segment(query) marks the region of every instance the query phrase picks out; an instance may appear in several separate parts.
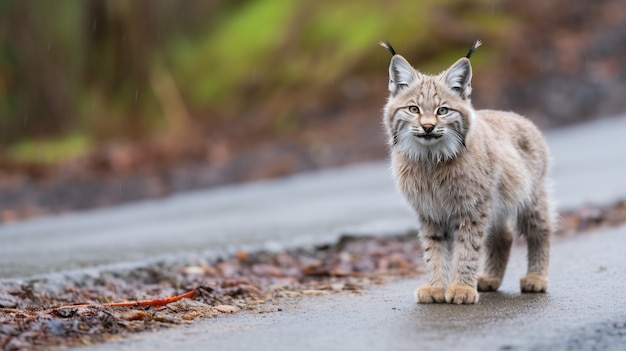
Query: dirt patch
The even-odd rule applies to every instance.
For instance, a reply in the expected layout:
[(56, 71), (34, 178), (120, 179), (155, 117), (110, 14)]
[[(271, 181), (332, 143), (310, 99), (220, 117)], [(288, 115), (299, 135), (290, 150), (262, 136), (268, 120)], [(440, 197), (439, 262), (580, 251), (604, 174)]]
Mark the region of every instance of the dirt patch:
[[(209, 263), (187, 264), (160, 263), (123, 272), (102, 272), (96, 277), (85, 277), (59, 285), (40, 280), (35, 280), (0, 290), (0, 346), (4, 350), (42, 349), (93, 344), (121, 338), (129, 334), (192, 323), (196, 320), (246, 311), (260, 313), (279, 312), (286, 301), (296, 300), (302, 296), (319, 296), (337, 293), (360, 294), (371, 285), (380, 285), (391, 279), (419, 277), (424, 271), (419, 244), (414, 232), (393, 236), (345, 236), (336, 243), (312, 248), (296, 249), (278, 253), (255, 253), (239, 252), (235, 256)], [(626, 201), (608, 206), (588, 206), (560, 213), (560, 226), (555, 236), (560, 238), (626, 222)], [(140, 306), (107, 306), (111, 301), (132, 301), (160, 299), (187, 292), (195, 292), (192, 299), (186, 298), (167, 304), (157, 303)]]

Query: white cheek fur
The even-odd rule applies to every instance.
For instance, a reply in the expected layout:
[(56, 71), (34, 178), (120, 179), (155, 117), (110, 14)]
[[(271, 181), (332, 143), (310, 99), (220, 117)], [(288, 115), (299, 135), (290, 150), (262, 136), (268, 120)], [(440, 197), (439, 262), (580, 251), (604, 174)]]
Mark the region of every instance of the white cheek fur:
[(446, 130), (444, 134), (440, 139), (422, 140), (416, 137), (406, 128), (398, 133), (398, 140), (396, 148), (410, 159), (415, 161), (436, 162), (441, 162), (449, 160), (455, 157), (463, 149), (463, 142), (458, 137), (454, 136), (454, 132), (450, 130)]

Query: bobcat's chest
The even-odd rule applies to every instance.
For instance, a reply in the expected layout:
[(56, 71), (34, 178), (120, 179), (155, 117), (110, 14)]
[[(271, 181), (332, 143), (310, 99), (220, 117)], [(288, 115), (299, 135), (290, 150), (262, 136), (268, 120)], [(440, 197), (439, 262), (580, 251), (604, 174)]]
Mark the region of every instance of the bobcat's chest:
[(489, 185), (480, 183), (472, 172), (467, 172), (467, 168), (457, 165), (426, 167), (411, 163), (394, 164), (394, 174), (398, 188), (412, 207), (421, 215), (441, 223), (452, 221), (473, 212), (479, 206), (484, 206), (489, 195)]

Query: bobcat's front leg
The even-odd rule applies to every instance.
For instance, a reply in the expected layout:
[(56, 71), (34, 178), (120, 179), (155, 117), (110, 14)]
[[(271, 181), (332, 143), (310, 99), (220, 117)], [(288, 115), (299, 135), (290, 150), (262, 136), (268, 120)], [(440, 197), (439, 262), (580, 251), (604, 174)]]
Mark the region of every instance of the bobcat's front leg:
[(445, 288), (448, 278), (448, 270), (449, 244), (448, 242), (449, 238), (446, 234), (440, 227), (422, 219), (422, 225), (419, 237), (423, 252), (423, 257), (429, 276), (429, 280), (427, 284), (420, 287), (415, 291), (415, 296), (417, 303), (441, 303), (445, 302)]
[(453, 273), (451, 284), (445, 292), (445, 301), (449, 303), (458, 304), (470, 304), (477, 303), (479, 298), (477, 287), (477, 273), (479, 262), (482, 243), (485, 231), (485, 225), (469, 218), (464, 218), (460, 221), (459, 230), (455, 233), (454, 240), (453, 257), (451, 269)]

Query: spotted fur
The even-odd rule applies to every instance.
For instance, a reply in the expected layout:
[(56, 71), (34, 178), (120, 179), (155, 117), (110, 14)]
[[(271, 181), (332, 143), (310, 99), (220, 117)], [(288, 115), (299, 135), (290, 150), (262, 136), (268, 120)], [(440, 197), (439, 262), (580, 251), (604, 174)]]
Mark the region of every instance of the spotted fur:
[[(478, 291), (497, 290), (502, 282), (515, 230), (525, 238), (528, 244), (528, 273), (521, 281), (522, 292), (545, 292), (548, 285), (549, 240), (553, 227), (553, 218), (548, 191), (547, 173), (549, 165), (549, 152), (543, 136), (531, 122), (515, 113), (489, 110), (474, 110), (470, 101), (472, 72), (469, 58), (463, 57), (439, 75), (429, 75), (418, 72), (400, 55), (394, 54), (389, 69), (389, 99), (384, 109), (383, 124), (387, 134), (393, 175), (398, 188), (408, 203), (415, 211), (421, 225), (419, 237), (424, 253), (424, 259), (429, 275), (428, 283), (416, 290), (416, 300), (420, 303), (443, 302), (462, 304), (478, 302)], [(481, 255), (484, 253), (483, 274), (478, 275)], [(475, 44), (468, 56), (477, 48)]]

